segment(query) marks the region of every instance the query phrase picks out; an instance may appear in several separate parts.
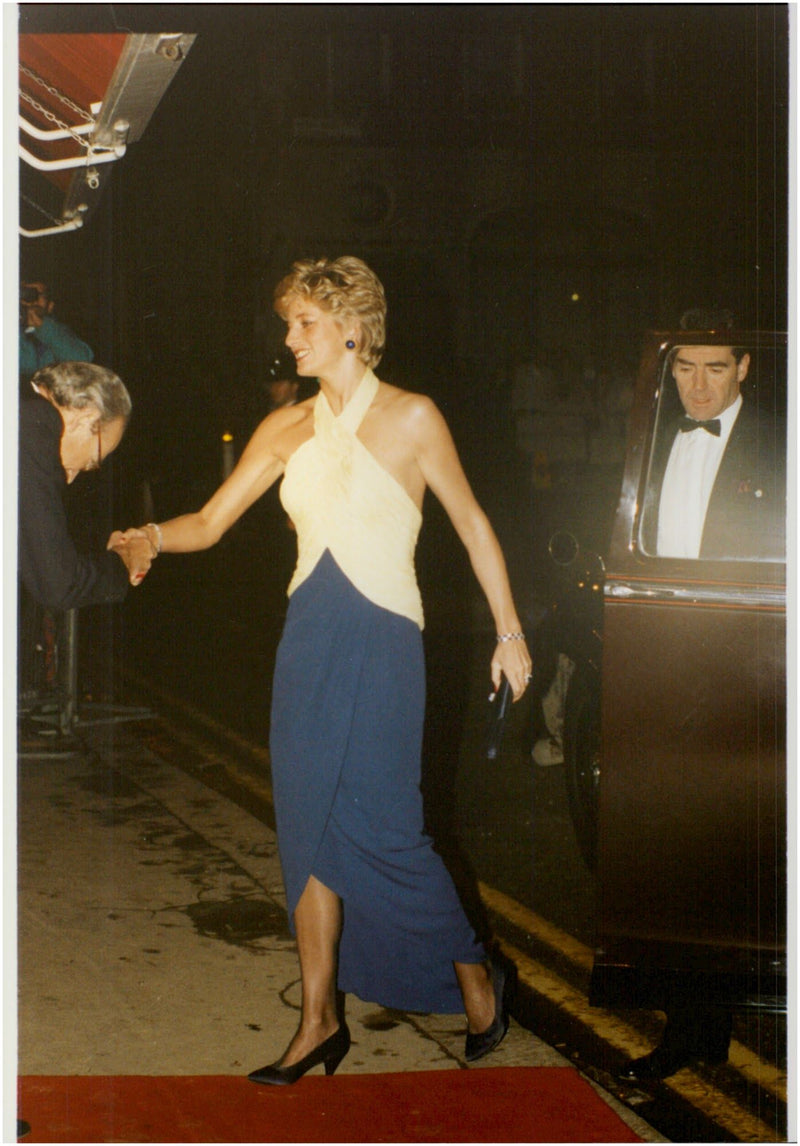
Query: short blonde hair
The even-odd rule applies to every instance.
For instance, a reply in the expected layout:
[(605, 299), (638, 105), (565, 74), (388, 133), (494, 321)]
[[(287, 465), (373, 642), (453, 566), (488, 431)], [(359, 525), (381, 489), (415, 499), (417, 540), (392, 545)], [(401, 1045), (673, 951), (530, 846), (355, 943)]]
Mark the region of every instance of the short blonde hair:
[(356, 320), (361, 327), (356, 351), (367, 366), (374, 368), (380, 361), (385, 345), (386, 317), (386, 302), (384, 288), (374, 273), (359, 257), (343, 256), (332, 261), (326, 258), (299, 260), (293, 264), (290, 273), (279, 282), (274, 293), (274, 307), (277, 314), (284, 319), (290, 300), (296, 296), (308, 298), (319, 306), (330, 311), (339, 323)]

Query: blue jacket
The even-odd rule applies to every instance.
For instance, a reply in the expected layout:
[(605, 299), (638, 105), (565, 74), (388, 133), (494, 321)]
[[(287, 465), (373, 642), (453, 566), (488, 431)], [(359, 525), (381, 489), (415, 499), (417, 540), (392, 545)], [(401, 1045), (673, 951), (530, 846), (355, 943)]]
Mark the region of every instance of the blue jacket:
[(50, 316), (44, 316), (41, 326), (20, 331), (19, 346), (19, 373), (25, 379), (29, 378), (40, 368), (64, 361), (93, 361), (93, 350), (67, 326)]

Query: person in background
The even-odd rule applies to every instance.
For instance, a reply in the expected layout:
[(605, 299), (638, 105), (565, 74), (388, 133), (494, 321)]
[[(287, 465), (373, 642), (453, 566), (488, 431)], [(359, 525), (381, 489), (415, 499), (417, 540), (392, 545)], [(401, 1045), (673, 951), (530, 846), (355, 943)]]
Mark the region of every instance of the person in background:
[(260, 391), (265, 395), (267, 403), (267, 414), (283, 407), (292, 406), (309, 397), (316, 391), (316, 379), (305, 380), (297, 375), (293, 356), (284, 349), (274, 357), (267, 368), (266, 377), (259, 385)]
[[(687, 345), (675, 349), (671, 372), (684, 411), (659, 433), (643, 506), (642, 538), (645, 551), (659, 556), (696, 559), (731, 558), (780, 558), (785, 549), (785, 472), (774, 446), (785, 430), (769, 420), (760, 420), (754, 401), (743, 394), (752, 359), (744, 346)], [(549, 736), (536, 741), (532, 755), (536, 764), (543, 765), (563, 763), (562, 736), (565, 699), (573, 666), (559, 648), (557, 672), (542, 703), (544, 720)], [(696, 309), (685, 312), (679, 324), (683, 330), (717, 332), (734, 331), (733, 312), (722, 309)]]
[[(671, 369), (684, 414), (671, 423), (657, 441), (643, 511), (643, 539), (647, 551), (678, 558), (781, 557), (785, 543), (785, 476), (776, 456), (774, 422), (760, 420), (754, 399), (745, 397), (743, 389), (752, 361), (746, 346), (692, 344), (675, 348)], [(735, 329), (731, 311), (694, 311), (686, 312), (681, 321), (682, 330), (725, 332)]]
[(51, 297), (47, 286), (43, 281), (21, 283), (20, 301), (19, 370), (20, 378), (25, 382), (39, 369), (63, 361), (92, 362), (94, 357), (93, 350), (67, 326), (54, 317), (55, 302)]
[(281, 477), (281, 500), (297, 529), (298, 561), (289, 589), (290, 604), (276, 663), (270, 730), (270, 749), (279, 843), (291, 927), (297, 935), (302, 984), (300, 1028), (281, 1058), (249, 1075), (254, 1082), (286, 1086), (320, 1063), (332, 1074), (351, 1046), (339, 992), (396, 1009), (467, 1014), (466, 1059), (473, 1061), (492, 1051), (506, 1035), (513, 966), (486, 959), (441, 859), (424, 831), (420, 775), (424, 707), (423, 612), (413, 564), (425, 490), (430, 485), (451, 518), (489, 603), (497, 631), (490, 671), (496, 690), (504, 674), (518, 700), (530, 681), (531, 664), (496, 535), (468, 485), (447, 425), (430, 398), (385, 384), (373, 373), (384, 348), (386, 303), (382, 284), (360, 258), (298, 261), (275, 291), (275, 308), (287, 326), (286, 342), (301, 377), (319, 378), (320, 394), (270, 414), (255, 432), (232, 475), (199, 512), (110, 536), (109, 545), (122, 551), (136, 539), (148, 539), (156, 550), (181, 554), (210, 547)]
[(270, 412), (283, 407), (294, 405), (298, 399), (299, 380), (286, 378), (270, 378), (266, 385)]

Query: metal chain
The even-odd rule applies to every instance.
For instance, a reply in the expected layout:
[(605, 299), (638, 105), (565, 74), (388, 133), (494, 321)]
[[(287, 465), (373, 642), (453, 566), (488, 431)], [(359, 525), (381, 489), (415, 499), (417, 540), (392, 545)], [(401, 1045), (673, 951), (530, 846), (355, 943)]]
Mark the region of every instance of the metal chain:
[(46, 108), (37, 101), (28, 93), (20, 87), (19, 92), (20, 99), (27, 103), (43, 116), (47, 120), (55, 125), (59, 128), (66, 131), (83, 147), (88, 150), (91, 146), (88, 140), (77, 132), (68, 124), (58, 118), (53, 112)]
[(55, 87), (51, 85), (31, 69), (20, 62), (19, 68), (25, 75), (41, 86), (62, 103), (82, 117), (86, 122), (93, 123), (94, 117), (75, 103), (67, 96)]
[(60, 225), (63, 224), (64, 220), (56, 217), (27, 196), (21, 192), (20, 194), (20, 198), (25, 201), (28, 205), (37, 210), (51, 222), (56, 225)]

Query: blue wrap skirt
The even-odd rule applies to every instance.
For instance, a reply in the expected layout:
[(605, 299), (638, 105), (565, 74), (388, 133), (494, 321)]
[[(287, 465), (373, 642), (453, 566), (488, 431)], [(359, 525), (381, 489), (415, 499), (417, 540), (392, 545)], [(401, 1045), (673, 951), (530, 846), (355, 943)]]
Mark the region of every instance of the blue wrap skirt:
[(278, 838), (290, 920), (311, 874), (342, 898), (343, 926), (339, 955), (339, 989), (391, 1008), (438, 1013), (464, 1012), (452, 961), (478, 963), (486, 957), (466, 917), (451, 878), (423, 826), (420, 769), (425, 697), (424, 658), (420, 629), (412, 621), (369, 602), (344, 576), (328, 551), (308, 579), (293, 592), (277, 657), (271, 719), (270, 746)]

